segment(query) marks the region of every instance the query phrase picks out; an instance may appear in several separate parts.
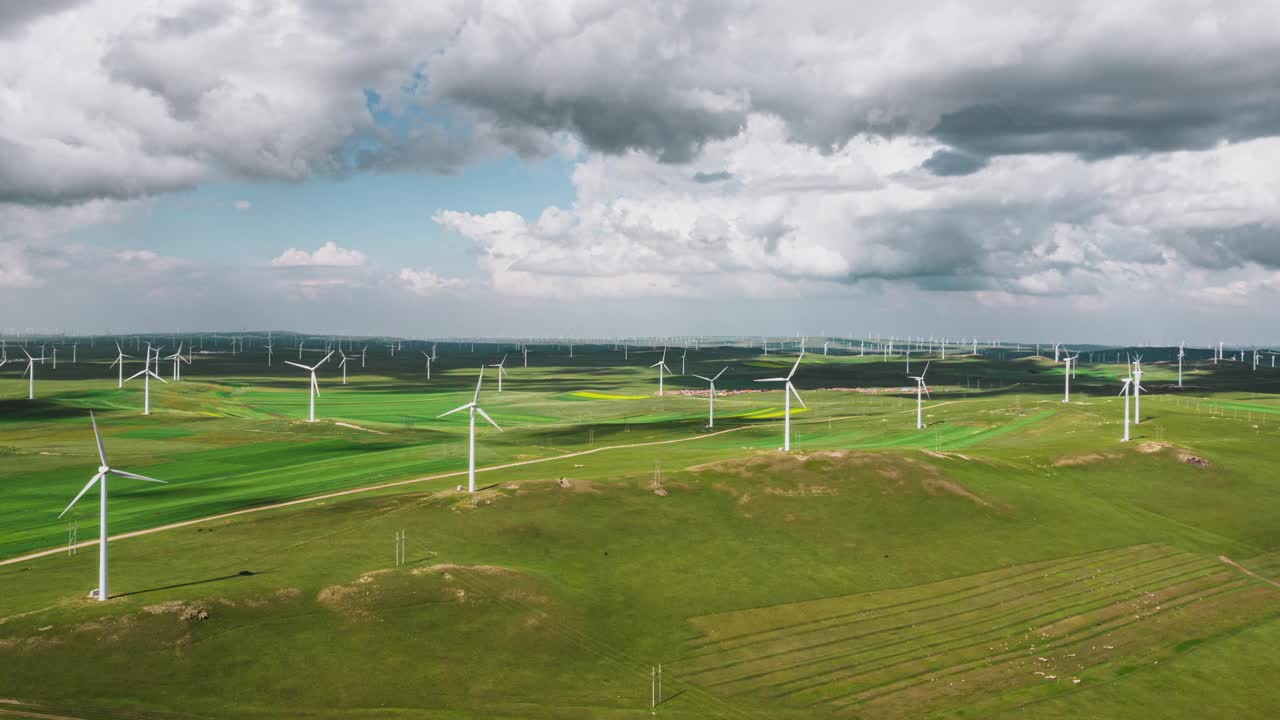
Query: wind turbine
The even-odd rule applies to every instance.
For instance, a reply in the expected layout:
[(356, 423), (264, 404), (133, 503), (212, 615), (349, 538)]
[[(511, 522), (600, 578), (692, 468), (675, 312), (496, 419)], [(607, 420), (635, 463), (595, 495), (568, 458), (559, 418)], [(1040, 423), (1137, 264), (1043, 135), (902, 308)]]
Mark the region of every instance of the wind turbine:
[(346, 355), (339, 349), (340, 359), (340, 366), (343, 373), (342, 384), (347, 385), (347, 363), (351, 358)]
[(108, 504), (107, 475), (111, 475), (164, 484), (164, 481), (111, 468), (108, 462), (103, 443), (92, 412), (90, 412), (101, 465), (97, 472), (58, 517), (63, 517), (92, 487), (95, 483), (99, 483), (100, 503), (100, 522), (98, 588), (89, 594), (100, 602), (109, 599), (108, 582), (108, 516), (107, 512)]
[(482, 365), (472, 401), (438, 416), (437, 419), (464, 410), (469, 410), (469, 459), (468, 482), (468, 492), (474, 494), (475, 490), (475, 417), (477, 412), (488, 422), (501, 432), (502, 430), (483, 409), (478, 406), (478, 399), (483, 377), (484, 366)]
[(1127, 377), (1123, 379), (1123, 387), (1119, 395), (1124, 397), (1124, 433), (1122, 441), (1127, 442), (1130, 440), (1130, 419), (1129, 396), (1130, 388), (1133, 383), (1133, 377)]
[(1077, 358), (1079, 357), (1079, 352), (1074, 356), (1069, 355), (1064, 358), (1065, 368), (1064, 378), (1065, 382), (1063, 403), (1070, 403), (1070, 383)]
[(131, 358), (132, 356), (123, 353), (118, 341), (116, 343), (118, 353), (117, 358), (109, 367), (114, 366), (118, 366), (118, 389), (123, 387), (124, 380), (123, 373), (123, 368), (124, 358)]
[(309, 422), (315, 422), (315, 400), (319, 393), (318, 388), (318, 383), (316, 377), (316, 370), (326, 362), (334, 352), (330, 351), (321, 361), (314, 366), (309, 367), (305, 365), (291, 361), (286, 361), (287, 364), (307, 370), (310, 374), (309, 403)]
[(1183, 388), (1183, 362), (1185, 355), (1185, 348), (1184, 350), (1185, 341), (1179, 343), (1180, 344), (1177, 357), (1178, 361), (1178, 387)]
[(662, 397), (664, 392), (663, 387), (664, 371), (669, 374), (673, 374), (667, 366), (665, 362), (666, 348), (664, 348), (662, 358), (656, 363), (649, 367), (658, 369), (659, 383), (659, 396)]
[[(147, 360), (144, 364), (144, 369), (137, 373), (126, 379), (126, 382), (140, 376), (144, 377), (144, 415), (150, 415), (149, 390), (149, 381), (152, 376), (161, 382), (168, 384), (157, 373), (152, 371), (150, 362), (151, 350), (148, 346), (147, 353)], [(159, 350), (156, 350), (157, 360), (158, 367), (158, 356)]]
[(273, 351), (273, 347), (272, 343), (268, 342), (265, 346), (267, 352), (268, 358), (268, 367), (272, 366)]
[(427, 379), (430, 380), (431, 378), (431, 364), (433, 359), (432, 356), (424, 351), (422, 353), (426, 359), (426, 367)]
[(930, 363), (926, 361), (926, 365), (920, 376), (907, 376), (911, 379), (916, 380), (917, 388), (917, 430), (924, 428), (922, 417), (922, 395), (927, 395), (932, 399), (927, 386), (925, 383), (925, 377)]
[(718, 373), (710, 378), (694, 374), (693, 376), (708, 382), (710, 386), (709, 397), (709, 421), (707, 427), (714, 428), (714, 400), (716, 395), (715, 384), (716, 380), (729, 368), (726, 366)]
[(362, 348), (361, 355), (361, 368), (365, 368), (367, 348), (368, 346), (367, 344)]
[(508, 356), (504, 354), (502, 361), (496, 364), (492, 364), (488, 367), (496, 367), (498, 371), (497, 375), (498, 379), (498, 393), (502, 392), (502, 381), (505, 375), (505, 362)]
[(175, 381), (179, 381), (181, 377), (180, 365), (183, 359), (181, 353), (181, 351), (183, 346), (181, 342), (176, 352), (172, 355), (165, 358), (173, 361), (172, 379)]
[(790, 400), (792, 393), (803, 408), (807, 407), (792, 384), (791, 379), (797, 370), (804, 353), (802, 352), (797, 359), (790, 373), (784, 377), (757, 379), (756, 382), (785, 382), (784, 389), (784, 451), (790, 451)]
[(29, 375), (29, 400), (34, 400), (34, 366), (37, 361), (43, 362), (44, 358), (43, 354), (38, 358), (33, 358), (30, 354), (26, 352), (25, 348), (21, 348), (23, 353), (27, 358), (27, 366), (23, 373), (25, 375)]
[(682, 375), (687, 374), (686, 369), (687, 347), (683, 352), (681, 357), (682, 369)]

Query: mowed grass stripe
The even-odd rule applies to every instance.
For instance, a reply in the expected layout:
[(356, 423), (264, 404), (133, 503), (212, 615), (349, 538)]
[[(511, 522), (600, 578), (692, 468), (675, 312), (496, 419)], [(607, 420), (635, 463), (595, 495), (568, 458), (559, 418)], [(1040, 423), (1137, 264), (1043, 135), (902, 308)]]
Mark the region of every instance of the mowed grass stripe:
[[(761, 656), (757, 653), (742, 661), (726, 662), (719, 666), (700, 668), (694, 671), (694, 675), (770, 657), (838, 644), (851, 640), (862, 639), (884, 633), (918, 626), (923, 622), (939, 622), (998, 607), (1007, 607), (1007, 603), (1034, 597), (1021, 589), (1023, 585), (1048, 579), (1048, 574), (1040, 574), (1008, 585), (997, 586), (991, 591), (978, 591), (954, 598), (955, 602), (937, 602), (918, 608), (891, 612), (866, 620), (845, 621), (838, 624), (805, 631), (803, 635), (822, 633), (823, 641)], [(1187, 559), (1186, 552), (1164, 548), (1165, 552), (1151, 556), (1140, 555), (1138, 559), (1119, 566), (1094, 570), (1088, 574), (1038, 589), (1037, 593), (1049, 592), (1087, 581), (1112, 578), (1118, 573), (1124, 573), (1172, 558), (1178, 563)], [(908, 615), (910, 621), (841, 637), (832, 637), (831, 632), (837, 628), (874, 627), (879, 623)], [(984, 605), (963, 607), (939, 614), (921, 616), (920, 612), (953, 608), (960, 600), (983, 599)], [(1066, 572), (1078, 571), (1076, 562)], [(1162, 546), (1143, 546), (1148, 550), (1156, 550)], [(850, 616), (864, 614), (851, 612)], [(784, 641), (784, 646), (792, 644)]]
[[(1139, 545), (1073, 557), (1066, 561), (1056, 560), (1013, 566), (997, 571), (899, 590), (877, 592), (795, 604), (810, 607), (819, 603), (828, 604), (837, 603), (840, 608), (857, 599), (867, 599), (875, 604), (798, 623), (774, 626), (761, 630), (720, 639), (700, 638), (703, 642), (694, 641), (693, 645), (700, 650), (716, 648), (710, 652), (696, 652), (694, 658), (769, 641), (780, 635), (787, 635), (801, 630), (822, 629), (843, 624), (850, 618), (880, 611), (892, 611), (878, 616), (884, 618), (930, 608), (953, 601), (1028, 582), (1044, 577), (1043, 571), (1049, 567), (1060, 573), (1078, 570), (1080, 566), (1112, 561), (1161, 550), (1163, 557), (1178, 551), (1162, 545)], [(939, 593), (935, 591), (937, 587), (956, 583), (962, 586)], [(894, 599), (878, 602), (886, 595), (891, 595)], [(1116, 569), (1109, 565), (1102, 565), (1103, 569)], [(786, 606), (772, 606), (782, 611)], [(698, 618), (695, 622), (710, 619)]]
[[(1029, 624), (1060, 617), (1073, 610), (1086, 609), (1132, 596), (1133, 588), (1099, 597), (1095, 593), (1108, 589), (1105, 585), (1086, 588), (1074, 593), (1055, 595), (1057, 599), (1083, 597), (1083, 601), (1067, 607), (1050, 605), (1048, 610), (1040, 611), (1048, 605), (1040, 601), (1042, 595), (1050, 594), (1064, 586), (1057, 585), (1033, 594), (1021, 595), (1012, 608), (1032, 611), (1011, 620), (1007, 614), (1011, 604), (1001, 601), (950, 613), (943, 617), (897, 625), (827, 643), (821, 643), (821, 647), (844, 645), (880, 635), (891, 634), (893, 639), (870, 646), (833, 652), (747, 677), (714, 684), (721, 685), (729, 682), (739, 685), (746, 681), (775, 676), (767, 685), (775, 689), (789, 688), (775, 696), (786, 697), (832, 682), (821, 678), (848, 674), (855, 666), (853, 657), (899, 648), (906, 644), (911, 645), (905, 650), (871, 655), (864, 661), (881, 662), (918, 652), (933, 654), (956, 643), (977, 644), (996, 641), (1006, 635), (992, 637), (992, 633), (1025, 627)], [(964, 635), (948, 637), (940, 641), (921, 645), (910, 642), (924, 633), (936, 637), (947, 632), (963, 631), (975, 625), (969, 616), (994, 610), (1000, 611), (1003, 624)], [(1186, 565), (1186, 558), (1175, 558), (1164, 566), (1151, 569), (1135, 577), (1124, 578), (1124, 582), (1133, 583), (1147, 575), (1155, 574), (1163, 580), (1167, 578), (1160, 573)], [(1185, 572), (1192, 573), (1218, 568), (1214, 563), (1191, 556), (1200, 566)], [(940, 619), (955, 621), (941, 627), (930, 627), (929, 624)], [(828, 665), (841, 663), (815, 672), (814, 665)], [(777, 659), (770, 655), (763, 659)]]
[[(849, 678), (844, 685), (861, 680), (871, 683), (869, 687), (849, 689), (836, 695), (816, 693), (810, 704), (833, 702), (855, 695), (864, 700), (927, 681), (929, 677), (963, 672), (979, 665), (990, 665), (1046, 655), (1102, 636), (1122, 626), (1139, 621), (1132, 609), (1132, 600), (1121, 600), (1083, 613), (1070, 616), (1063, 621), (1078, 620), (1084, 627), (1065, 633), (1056, 639), (1042, 638), (1033, 646), (1014, 648), (992, 656), (983, 656), (980, 652), (948, 657), (949, 664), (940, 668), (926, 658), (918, 658), (876, 668)], [(1220, 573), (1191, 579), (1151, 591), (1152, 597), (1165, 590), (1160, 602), (1161, 612), (1171, 611), (1195, 601), (1246, 588), (1249, 582), (1228, 572)], [(876, 677), (877, 673), (883, 678), (882, 683), (867, 679)]]
[[(1247, 622), (1247, 618), (1239, 617), (1253, 605), (1274, 607), (1274, 591), (1270, 591), (1236, 575), (1222, 583), (1169, 597), (1161, 601), (1160, 610), (1144, 615), (1135, 615), (1123, 608), (1114, 613), (1118, 617), (1089, 624), (1080, 630), (1038, 645), (1034, 653), (1015, 650), (993, 657), (978, 659), (939, 670), (923, 668), (919, 673), (876, 688), (854, 692), (857, 698), (840, 702), (841, 698), (830, 698), (827, 702), (838, 707), (845, 708), (870, 702), (907, 691), (940, 678), (981, 671), (996, 673), (1013, 671), (1011, 666), (1021, 662), (1030, 662), (1048, 654), (1077, 650), (1078, 658), (1085, 644), (1107, 638), (1108, 652), (1115, 651), (1098, 665), (1125, 659), (1123, 653), (1127, 644), (1137, 651), (1157, 644), (1139, 634), (1116, 637), (1116, 631), (1134, 629), (1142, 620), (1157, 619), (1196, 625), (1204, 622), (1205, 612), (1194, 615), (1180, 611), (1202, 604), (1205, 610), (1221, 610), (1214, 619), (1227, 620), (1230, 626)], [(1222, 580), (1232, 575), (1225, 572), (1204, 580)], [(1195, 634), (1188, 629), (1188, 633), (1169, 633), (1174, 636), (1184, 638)]]

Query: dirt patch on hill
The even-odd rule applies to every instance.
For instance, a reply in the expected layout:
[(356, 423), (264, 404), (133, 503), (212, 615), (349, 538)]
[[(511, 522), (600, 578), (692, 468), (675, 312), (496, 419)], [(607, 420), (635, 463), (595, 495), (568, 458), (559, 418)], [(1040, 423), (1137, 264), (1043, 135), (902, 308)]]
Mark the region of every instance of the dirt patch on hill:
[(923, 480), (924, 487), (931, 495), (949, 494), (966, 499), (980, 506), (989, 508), (993, 505), (983, 498), (975, 494), (956, 482), (938, 477), (930, 477)]
[(1207, 459), (1184, 452), (1180, 452), (1178, 456), (1180, 461), (1186, 464), (1201, 468), (1208, 468), (1211, 464)]
[[(924, 460), (899, 454), (840, 451), (824, 451), (807, 454), (771, 453), (703, 464), (689, 469), (697, 472), (717, 474), (710, 485), (737, 498), (739, 511), (746, 517), (767, 510), (767, 505), (753, 506), (749, 515), (746, 508), (753, 491), (780, 498), (808, 498), (819, 499), (858, 491), (858, 486), (865, 487), (869, 484), (885, 495), (923, 493), (933, 496), (950, 496), (963, 499), (983, 508), (996, 508), (995, 504), (946, 476), (942, 468)], [(757, 481), (758, 485), (739, 481)]]
[(1092, 453), (1072, 456), (1067, 456), (1056, 459), (1052, 464), (1056, 467), (1073, 467), (1087, 465), (1105, 461), (1114, 458), (1115, 454), (1105, 453)]
[(1137, 451), (1144, 454), (1152, 454), (1161, 451), (1171, 446), (1167, 443), (1150, 441), (1139, 443), (1136, 447)]

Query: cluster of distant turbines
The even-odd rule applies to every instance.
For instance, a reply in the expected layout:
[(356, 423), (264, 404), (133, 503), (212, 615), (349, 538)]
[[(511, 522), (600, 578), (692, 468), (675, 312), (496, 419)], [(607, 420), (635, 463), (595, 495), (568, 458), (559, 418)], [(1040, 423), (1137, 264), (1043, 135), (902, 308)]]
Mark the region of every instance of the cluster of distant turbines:
[[(96, 473), (58, 517), (64, 515), (97, 483), (100, 496), (99, 587), (90, 594), (102, 602), (109, 598), (107, 570), (107, 478), (111, 475), (157, 483), (163, 481), (110, 467), (100, 433), (91, 411), (91, 420), (101, 464)], [(500, 392), (507, 372), (505, 354), (500, 362), (480, 367), (472, 400), (437, 417), (442, 418), (464, 410), (469, 413), (468, 454), (468, 492), (475, 494), (475, 472), (476, 414), (498, 430), (503, 430), (479, 404), (485, 367), (495, 368)], [(144, 385), (144, 414), (150, 414), (150, 378), (167, 383), (159, 374), (162, 347), (146, 343), (143, 369), (125, 378), (124, 363), (133, 358), (116, 341), (117, 355), (108, 368), (117, 368), (119, 389), (132, 380), (142, 377)], [(347, 365), (358, 357), (363, 368), (366, 362), (367, 344), (357, 353), (347, 354), (340, 346), (336, 351), (326, 345), (324, 357), (314, 365), (284, 361), (309, 373), (309, 422), (315, 422), (315, 403), (320, 393), (317, 372), (337, 352), (343, 375), (343, 384), (347, 384)], [(1133, 405), (1132, 424), (1140, 424), (1140, 396), (1146, 390), (1142, 385), (1142, 356), (1127, 359), (1128, 374), (1119, 395), (1124, 397), (1124, 441), (1130, 441), (1130, 398)], [(759, 379), (755, 382), (783, 383), (784, 405), (783, 451), (791, 449), (791, 397), (807, 408), (792, 381), (806, 352), (802, 337), (799, 341), (799, 354), (786, 376)], [(911, 340), (897, 347), (906, 359), (908, 378), (915, 381), (917, 398), (916, 429), (924, 429), (923, 399), (931, 397), (926, 378), (931, 361), (927, 361), (920, 375), (910, 375)], [(1055, 343), (1053, 361), (1065, 364), (1063, 403), (1070, 402), (1070, 384), (1076, 372), (1080, 353), (1071, 354)], [(27, 364), (23, 374), (29, 378), (29, 399), (34, 399), (35, 365), (50, 359), (56, 367), (57, 348), (46, 358), (43, 346), (39, 357), (33, 356), (22, 347)], [(175, 382), (181, 379), (181, 365), (193, 362), (190, 343), (180, 342), (175, 352), (162, 358), (173, 362), (172, 377)], [(727, 365), (713, 376), (692, 375), (708, 383), (708, 428), (713, 428), (717, 380), (728, 370)], [(660, 359), (649, 367), (658, 370), (658, 396), (664, 395), (664, 377), (674, 374), (666, 362), (668, 349), (664, 346)], [(929, 352), (936, 350), (945, 358), (946, 341), (936, 344), (930, 339), (929, 344), (916, 340), (914, 350)], [(1182, 388), (1185, 345), (1180, 343), (1178, 351), (1178, 386)], [(437, 346), (433, 344), (431, 353), (425, 352), (427, 378), (430, 379), (431, 365), (437, 358)], [(896, 338), (880, 344), (886, 359), (896, 354), (894, 346)], [(232, 353), (243, 352), (243, 338), (231, 337)], [(270, 339), (265, 344), (268, 367), (272, 364), (274, 346)], [(8, 363), (7, 344), (0, 344), (0, 367)], [(1212, 357), (1215, 364), (1225, 359), (1221, 342)], [(386, 344), (392, 356), (404, 347), (399, 341)], [(687, 344), (681, 356), (681, 372), (686, 374)], [(300, 361), (305, 350), (305, 340), (300, 340), (296, 350)], [(524, 367), (528, 367), (528, 346), (521, 344)], [(1260, 361), (1260, 353), (1254, 350), (1252, 360), (1255, 371)], [(830, 342), (823, 342), (823, 355), (829, 352)], [(866, 341), (859, 346), (859, 354), (865, 354)], [(623, 343), (624, 358), (629, 357), (628, 345)], [(762, 341), (761, 348), (768, 354), (768, 341)], [(978, 350), (976, 338), (971, 346), (975, 355)], [(72, 347), (72, 359), (76, 361), (76, 343)], [(1241, 351), (1236, 359), (1243, 362), (1246, 355)], [(573, 343), (568, 343), (569, 355), (573, 357)]]

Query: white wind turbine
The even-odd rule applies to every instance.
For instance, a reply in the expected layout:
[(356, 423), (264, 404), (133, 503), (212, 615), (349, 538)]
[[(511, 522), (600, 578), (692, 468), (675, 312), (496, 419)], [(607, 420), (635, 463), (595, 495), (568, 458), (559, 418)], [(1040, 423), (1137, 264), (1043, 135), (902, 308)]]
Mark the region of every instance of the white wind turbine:
[(109, 599), (108, 580), (108, 516), (107, 512), (108, 504), (107, 475), (111, 475), (164, 484), (164, 481), (111, 468), (108, 462), (103, 443), (92, 412), (90, 412), (101, 465), (97, 472), (58, 517), (63, 517), (92, 487), (95, 483), (99, 483), (100, 502), (99, 555), (98, 588), (89, 595), (100, 601)]
[(120, 346), (118, 340), (116, 343), (118, 354), (115, 360), (109, 367), (114, 366), (118, 366), (118, 388), (122, 388), (124, 383), (123, 370), (124, 359), (133, 357), (130, 355), (124, 354)]
[(925, 378), (929, 365), (928, 361), (920, 376), (907, 376), (911, 379), (915, 379), (917, 386), (917, 430), (924, 428), (922, 416), (922, 404), (923, 396), (928, 396), (932, 399), (927, 386), (925, 383)]
[(1123, 383), (1122, 391), (1118, 394), (1124, 398), (1124, 433), (1122, 441), (1127, 442), (1130, 440), (1130, 407), (1129, 398), (1131, 386), (1134, 384), (1132, 375), (1123, 379)]
[(361, 367), (365, 369), (366, 363), (366, 359), (367, 349), (368, 345), (367, 344), (362, 348), (361, 355)]
[(352, 358), (346, 355), (339, 349), (340, 359), (340, 366), (343, 372), (342, 381), (343, 386), (347, 384), (347, 363)]
[(656, 363), (649, 367), (658, 369), (659, 385), (659, 397), (663, 396), (664, 391), (663, 387), (664, 371), (668, 374), (673, 374), (667, 366), (665, 362), (665, 358), (667, 350), (664, 347), (662, 358)]
[(1183, 388), (1183, 363), (1185, 355), (1185, 341), (1179, 343), (1180, 344), (1177, 357), (1178, 361), (1178, 387)]
[(497, 368), (498, 388), (497, 392), (502, 393), (502, 382), (505, 375), (505, 362), (508, 355), (504, 355), (502, 360), (500, 363), (488, 365), (492, 367)]
[[(149, 390), (149, 380), (153, 377), (163, 383), (168, 383), (155, 372), (152, 371), (150, 359), (152, 351), (149, 346), (146, 351), (147, 355), (147, 360), (144, 364), (144, 369), (126, 379), (125, 383), (140, 376), (144, 378), (144, 415), (150, 415)], [(158, 368), (159, 350), (155, 350), (157, 366)]]
[(176, 352), (170, 356), (166, 356), (164, 359), (173, 360), (172, 379), (175, 381), (180, 381), (181, 377), (181, 371), (180, 369), (183, 358), (181, 352), (183, 346), (181, 342)]
[(424, 351), (422, 353), (426, 359), (426, 379), (431, 380), (431, 364), (433, 359), (432, 356)]
[(784, 389), (784, 451), (790, 451), (790, 399), (793, 394), (802, 407), (807, 407), (792, 384), (791, 379), (798, 368), (804, 353), (802, 352), (797, 359), (790, 373), (784, 377), (757, 379), (756, 382), (785, 382)]
[(718, 373), (714, 377), (709, 378), (695, 374), (694, 377), (701, 379), (708, 382), (710, 387), (709, 394), (709, 421), (707, 427), (714, 428), (714, 402), (716, 394), (715, 385), (716, 380), (727, 371), (728, 367), (726, 366)]
[(268, 342), (265, 346), (267, 353), (268, 367), (272, 366), (273, 351), (273, 347), (272, 343)]
[(686, 369), (687, 347), (682, 353), (681, 359), (682, 367), (682, 375), (687, 374)]
[(1063, 403), (1070, 403), (1070, 383), (1075, 366), (1079, 353), (1074, 356), (1069, 355), (1064, 358), (1065, 368), (1064, 378), (1065, 382)]
[(309, 403), (309, 422), (315, 422), (315, 400), (319, 393), (316, 375), (316, 370), (326, 362), (334, 352), (331, 351), (318, 363), (314, 366), (309, 367), (305, 365), (291, 361), (286, 361), (287, 364), (307, 370), (310, 374)]
[(37, 358), (32, 357), (24, 348), (20, 348), (27, 359), (27, 366), (23, 373), (29, 376), (29, 400), (34, 400), (34, 367), (36, 362), (43, 362), (44, 358), (43, 354)]
[(469, 410), (469, 451), (468, 492), (474, 494), (475, 490), (475, 417), (477, 412), (488, 422), (501, 432), (502, 430), (493, 420), (478, 404), (478, 399), (483, 377), (484, 366), (481, 366), (474, 395), (472, 401), (438, 416), (437, 419), (464, 410)]

